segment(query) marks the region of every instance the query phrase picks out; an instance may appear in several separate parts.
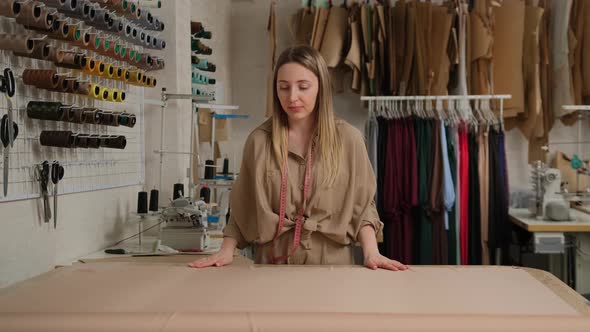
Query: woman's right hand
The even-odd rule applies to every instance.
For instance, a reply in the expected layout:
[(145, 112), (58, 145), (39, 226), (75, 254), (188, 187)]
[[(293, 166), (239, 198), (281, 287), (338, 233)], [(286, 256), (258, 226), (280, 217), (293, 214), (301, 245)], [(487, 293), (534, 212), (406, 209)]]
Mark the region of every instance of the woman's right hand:
[(188, 264), (188, 267), (197, 268), (211, 267), (212, 266), (218, 267), (228, 265), (232, 263), (234, 253), (237, 243), (234, 239), (227, 237), (224, 240), (220, 250), (216, 253), (210, 256), (196, 260)]

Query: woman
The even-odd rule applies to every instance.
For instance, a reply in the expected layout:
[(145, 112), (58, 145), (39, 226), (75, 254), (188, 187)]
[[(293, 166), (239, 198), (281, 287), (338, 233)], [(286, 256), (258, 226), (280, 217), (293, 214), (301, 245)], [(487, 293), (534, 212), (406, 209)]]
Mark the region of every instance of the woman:
[(236, 248), (242, 249), (250, 243), (255, 243), (255, 262), (262, 264), (354, 264), (353, 247), (357, 242), (362, 246), (365, 266), (372, 269), (406, 270), (407, 266), (383, 256), (378, 252), (376, 236), (383, 231), (373, 200), (376, 183), (361, 132), (344, 121), (335, 119), (332, 104), (332, 92), (328, 69), (320, 54), (313, 47), (297, 46), (284, 51), (278, 59), (274, 75), (273, 104), (273, 116), (250, 134), (245, 144), (241, 169), (231, 194), (231, 218), (224, 231), (224, 241), (218, 253), (191, 263), (190, 267), (224, 266), (231, 263)]

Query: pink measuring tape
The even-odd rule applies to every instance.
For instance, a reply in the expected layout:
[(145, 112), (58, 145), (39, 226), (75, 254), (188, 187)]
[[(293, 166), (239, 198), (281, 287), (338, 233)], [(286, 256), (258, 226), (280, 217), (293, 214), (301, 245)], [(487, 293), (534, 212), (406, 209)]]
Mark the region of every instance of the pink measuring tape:
[(277, 264), (286, 261), (295, 251), (298, 247), (300, 243), (304, 207), (306, 206), (307, 197), (309, 190), (311, 178), (311, 172), (313, 164), (313, 150), (310, 145), (308, 153), (308, 159), (305, 172), (303, 196), (302, 204), (300, 206), (296, 220), (295, 230), (293, 243), (293, 247), (287, 255), (276, 257), (274, 253), (274, 243), (275, 241), (281, 233), (284, 225), (286, 205), (287, 182), (288, 176), (288, 168), (287, 159), (284, 160), (283, 169), (281, 179), (280, 204), (279, 215), (279, 221), (276, 235), (273, 239), (273, 245), (271, 245), (271, 260), (272, 264)]

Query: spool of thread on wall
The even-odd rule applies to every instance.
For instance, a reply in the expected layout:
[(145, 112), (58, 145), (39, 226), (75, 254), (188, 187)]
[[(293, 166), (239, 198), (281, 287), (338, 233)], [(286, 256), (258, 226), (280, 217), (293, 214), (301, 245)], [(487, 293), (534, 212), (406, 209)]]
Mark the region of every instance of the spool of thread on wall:
[(150, 191), (149, 210), (150, 211), (158, 212), (159, 202), (159, 191), (155, 189), (154, 189)]
[(140, 191), (142, 192), (138, 192), (138, 196), (137, 211), (138, 214), (144, 214), (148, 213), (148, 193), (144, 191)]
[(214, 161), (212, 160), (206, 160), (205, 165), (205, 179), (214, 179), (215, 173)]
[(173, 196), (173, 200), (178, 199), (176, 198), (184, 197), (184, 185), (181, 183), (176, 183), (175, 185), (174, 183)]
[(203, 186), (200, 191), (200, 193), (199, 197), (203, 199), (204, 202), (209, 203), (210, 203), (210, 197), (211, 191), (209, 187), (207, 186)]
[(229, 160), (228, 158), (224, 158), (223, 165), (223, 174), (225, 175), (229, 174)]

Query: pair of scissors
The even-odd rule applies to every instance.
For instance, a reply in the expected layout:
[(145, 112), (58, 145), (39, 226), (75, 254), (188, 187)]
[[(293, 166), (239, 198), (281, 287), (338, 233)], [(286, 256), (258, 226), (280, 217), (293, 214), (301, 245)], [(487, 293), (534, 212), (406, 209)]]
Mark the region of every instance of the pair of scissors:
[(10, 145), (16, 138), (18, 134), (18, 125), (10, 120), (8, 114), (5, 114), (2, 118), (0, 124), (0, 139), (4, 148), (3, 155), (3, 192), (5, 197), (7, 196), (8, 188), (9, 160)]
[(52, 162), (51, 171), (51, 180), (53, 184), (53, 202), (54, 207), (53, 212), (54, 224), (54, 228), (56, 228), (57, 220), (57, 201), (58, 185), (59, 181), (63, 178), (64, 174), (64, 167), (60, 165), (61, 164), (57, 161)]

